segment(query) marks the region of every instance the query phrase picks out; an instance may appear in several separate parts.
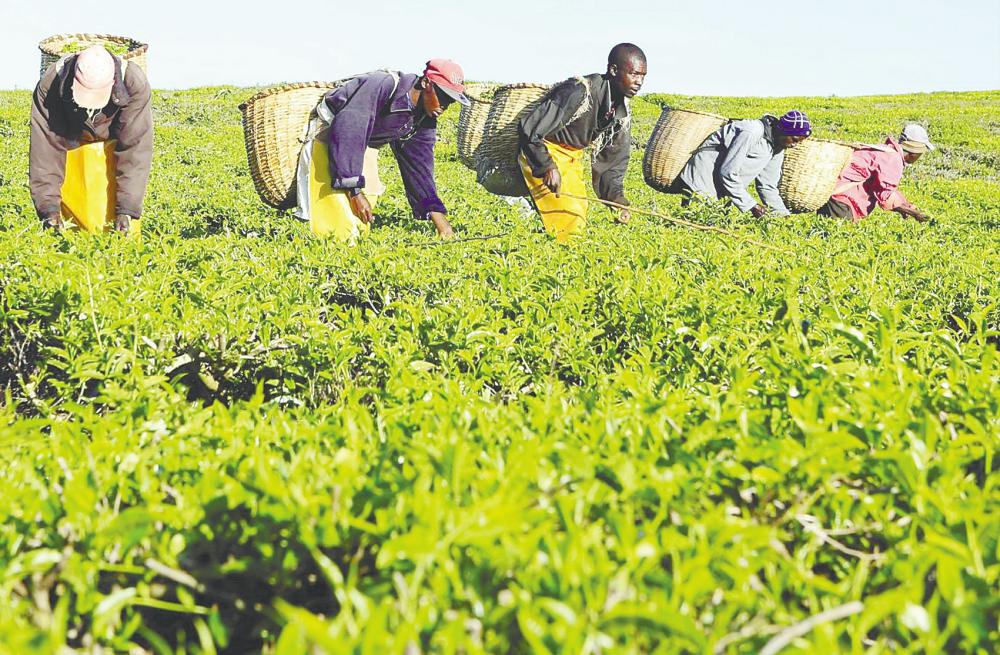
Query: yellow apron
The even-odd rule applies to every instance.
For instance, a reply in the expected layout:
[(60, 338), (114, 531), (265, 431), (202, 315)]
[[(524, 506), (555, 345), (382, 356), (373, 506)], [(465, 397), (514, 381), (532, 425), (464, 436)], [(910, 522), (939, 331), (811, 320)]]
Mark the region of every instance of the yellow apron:
[[(63, 220), (91, 233), (96, 233), (113, 230), (116, 205), (116, 170), (115, 139), (102, 142), (89, 143), (67, 151), (64, 180), (61, 190), (61, 211)], [(140, 238), (140, 221), (133, 219), (130, 223), (129, 236)]]
[[(567, 243), (582, 233), (585, 228), (588, 205), (587, 201), (553, 194), (541, 179), (534, 177), (525, 155), (522, 152), (519, 156), (519, 163), (529, 191), (540, 213), (545, 230), (560, 243)], [(561, 179), (561, 191), (577, 196), (587, 196), (583, 173), (583, 158), (585, 151), (554, 143), (545, 140), (546, 147), (560, 173)]]
[[(309, 217), (311, 232), (320, 237), (332, 236), (340, 241), (351, 242), (369, 232), (369, 226), (356, 217), (351, 210), (347, 191), (331, 189), (330, 182), (328, 144), (325, 138), (317, 138), (312, 141), (312, 154), (309, 169)], [(386, 190), (379, 177), (377, 160), (379, 151), (368, 147), (364, 155), (363, 173), (366, 183), (364, 190), (365, 195), (374, 210), (378, 199)]]

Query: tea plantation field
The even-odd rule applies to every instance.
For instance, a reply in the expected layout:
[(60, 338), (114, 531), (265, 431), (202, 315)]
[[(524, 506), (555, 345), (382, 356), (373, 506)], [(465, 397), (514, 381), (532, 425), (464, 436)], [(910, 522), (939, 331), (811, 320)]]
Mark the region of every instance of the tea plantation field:
[[(29, 92), (0, 93), (0, 653), (692, 653), (994, 653), (1000, 640), (1000, 471), (1000, 92), (854, 98), (737, 99), (646, 96), (635, 103), (635, 150), (627, 185), (633, 204), (734, 231), (739, 238), (697, 232), (637, 214), (627, 226), (592, 206), (588, 236), (577, 248), (561, 248), (541, 232), (539, 221), (482, 190), (455, 157), (453, 108), (443, 126), (436, 166), (459, 241), (440, 243), (429, 224), (411, 219), (388, 151), (382, 178), (391, 185), (372, 235), (355, 248), (312, 239), (304, 225), (259, 203), (249, 179), (237, 107), (254, 89), (212, 88), (155, 94), (156, 153), (141, 241), (42, 233), (26, 191)], [(664, 103), (746, 117), (801, 108), (812, 117), (817, 136), (878, 143), (909, 119), (927, 123), (939, 148), (908, 170), (902, 190), (936, 220), (924, 225), (882, 212), (856, 225), (809, 215), (760, 220), (707, 206), (690, 209), (642, 184), (641, 150)]]

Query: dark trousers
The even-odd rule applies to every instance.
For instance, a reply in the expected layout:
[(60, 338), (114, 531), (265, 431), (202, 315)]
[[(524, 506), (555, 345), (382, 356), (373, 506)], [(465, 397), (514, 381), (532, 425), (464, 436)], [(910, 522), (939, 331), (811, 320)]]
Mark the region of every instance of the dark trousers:
[(684, 196), (681, 203), (682, 208), (690, 204), (693, 193), (686, 183), (678, 176), (667, 190), (666, 193), (672, 194), (676, 194)]
[(826, 204), (819, 208), (816, 212), (819, 215), (844, 219), (853, 219), (853, 212), (849, 206), (831, 198)]

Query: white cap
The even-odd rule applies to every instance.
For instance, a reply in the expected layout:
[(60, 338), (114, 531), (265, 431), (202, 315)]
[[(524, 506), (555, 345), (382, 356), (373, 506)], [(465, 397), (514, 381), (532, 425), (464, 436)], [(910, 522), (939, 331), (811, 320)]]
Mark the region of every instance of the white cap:
[(927, 130), (921, 125), (914, 123), (910, 123), (905, 126), (900, 137), (900, 143), (908, 141), (925, 146), (927, 150), (934, 150), (935, 146), (930, 142)]
[(73, 98), (76, 104), (82, 108), (95, 110), (104, 108), (110, 100), (115, 79), (115, 65), (113, 56), (102, 45), (94, 45), (80, 52), (76, 57), (76, 65), (73, 86)]

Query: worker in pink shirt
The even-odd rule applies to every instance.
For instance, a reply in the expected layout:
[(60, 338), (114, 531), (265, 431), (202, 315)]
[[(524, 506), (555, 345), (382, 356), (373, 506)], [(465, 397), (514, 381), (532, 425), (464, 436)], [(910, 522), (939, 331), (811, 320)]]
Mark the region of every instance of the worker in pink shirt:
[(884, 145), (864, 146), (855, 150), (850, 161), (840, 175), (830, 200), (818, 210), (818, 214), (857, 221), (867, 216), (878, 206), (922, 222), (929, 218), (905, 198), (898, 188), (905, 166), (916, 162), (924, 153), (935, 149), (925, 128), (916, 124), (907, 124), (898, 140), (888, 137)]

